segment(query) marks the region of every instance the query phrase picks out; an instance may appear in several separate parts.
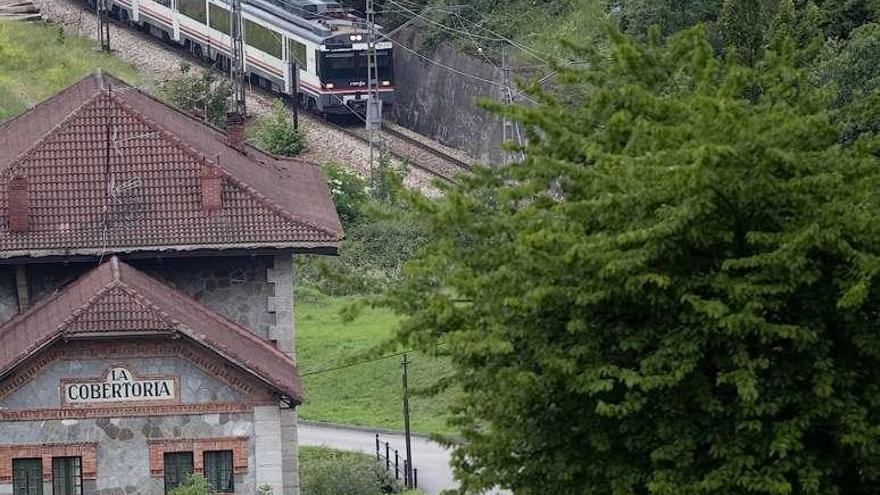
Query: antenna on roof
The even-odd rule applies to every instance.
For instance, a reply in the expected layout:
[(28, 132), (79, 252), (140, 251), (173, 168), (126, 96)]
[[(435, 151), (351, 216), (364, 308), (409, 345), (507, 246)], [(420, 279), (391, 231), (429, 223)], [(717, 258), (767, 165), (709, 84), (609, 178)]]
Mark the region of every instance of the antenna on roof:
[(231, 58), (230, 63), (230, 76), (232, 84), (232, 99), (229, 111), (238, 115), (243, 120), (246, 115), (244, 76), (244, 60), (245, 56), (244, 52), (242, 32), (241, 0), (231, 0), (232, 7), (230, 10), (230, 35), (231, 43), (230, 54)]

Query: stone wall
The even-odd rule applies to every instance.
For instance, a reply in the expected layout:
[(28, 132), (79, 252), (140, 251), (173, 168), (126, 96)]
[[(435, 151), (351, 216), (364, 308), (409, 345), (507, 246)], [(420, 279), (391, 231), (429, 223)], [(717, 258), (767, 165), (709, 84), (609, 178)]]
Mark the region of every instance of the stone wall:
[(14, 267), (8, 266), (0, 265), (0, 323), (6, 321), (14, 316), (18, 311), (18, 304), (16, 288), (15, 284)]
[[(161, 478), (150, 477), (146, 441), (153, 439), (246, 436), (249, 443), (249, 472), (242, 479), (236, 478), (236, 493), (251, 495), (256, 485), (269, 484), (277, 495), (299, 495), (296, 415), (293, 410), (260, 405), (262, 435), (257, 435), (253, 414), (236, 411), (227, 413), (133, 417), (0, 422), (0, 445), (86, 441), (100, 443), (98, 462), (100, 471), (115, 477), (109, 481), (99, 473), (96, 488), (86, 483), (87, 495), (160, 494), (164, 492)], [(194, 298), (209, 308), (272, 341), (291, 358), (295, 358), (292, 260), (290, 255), (207, 257), (126, 260), (133, 266)], [(117, 361), (108, 359), (55, 361), (30, 382), (0, 400), (0, 411), (55, 409), (60, 405), (59, 379), (72, 377), (95, 378)], [(179, 375), (181, 382), (182, 403), (237, 402), (243, 398), (239, 393), (182, 359), (163, 357), (125, 359), (137, 375)], [(72, 263), (42, 264), (27, 265), (28, 287), (32, 305), (52, 295), (94, 267), (95, 263)], [(0, 266), (0, 324), (18, 313), (14, 266)], [(11, 486), (0, 483), (0, 495), (10, 492)], [(258, 436), (262, 443), (257, 460), (255, 447)]]
[[(15, 445), (24, 444), (91, 442), (98, 444), (97, 463), (97, 478), (94, 492), (86, 491), (85, 495), (164, 495), (163, 478), (150, 476), (148, 440), (176, 438), (248, 437), (248, 469), (246, 473), (235, 477), (235, 493), (242, 495), (254, 495), (256, 486), (262, 484), (256, 473), (256, 458), (253, 413), (236, 413), (176, 416), (121, 418), (76, 419), (26, 422), (0, 422), (0, 438), (3, 444)], [(12, 493), (11, 484), (0, 484), (0, 495)]]
[[(100, 377), (113, 365), (119, 364), (119, 360), (109, 359), (81, 361), (60, 360), (53, 362), (32, 380), (5, 397), (0, 398), (0, 407), (7, 409), (37, 409), (62, 407), (58, 384), (65, 379), (89, 380)], [(187, 404), (217, 402), (238, 402), (246, 400), (243, 394), (182, 359), (174, 357), (160, 357), (156, 358), (127, 358), (123, 363), (139, 376), (170, 376), (179, 377), (181, 403)]]
[[(500, 119), (476, 107), (478, 98), (499, 98), (499, 92), (497, 86), (457, 74), (402, 49), (395, 49), (394, 54), (396, 91), (392, 117), (397, 123), (449, 146), (463, 150), (482, 163), (493, 164), (501, 162), (502, 155), (499, 147), (502, 141), (503, 127)], [(501, 81), (501, 76), (495, 68), (481, 60), (462, 53), (446, 43), (436, 47), (424, 46), (422, 38), (416, 30), (405, 30), (394, 37), (402, 44), (419, 52), (441, 64), (490, 81)]]
[[(267, 281), (267, 269), (272, 266), (273, 258), (269, 256), (245, 256), (241, 257), (211, 257), (173, 258), (150, 260), (125, 260), (132, 266), (187, 294), (206, 306), (262, 336), (267, 337), (268, 328), (273, 319), (269, 313), (267, 299), (271, 294), (271, 288)], [(36, 264), (29, 264), (27, 269), (28, 283), (32, 303), (37, 302), (69, 284), (94, 267), (94, 263)]]

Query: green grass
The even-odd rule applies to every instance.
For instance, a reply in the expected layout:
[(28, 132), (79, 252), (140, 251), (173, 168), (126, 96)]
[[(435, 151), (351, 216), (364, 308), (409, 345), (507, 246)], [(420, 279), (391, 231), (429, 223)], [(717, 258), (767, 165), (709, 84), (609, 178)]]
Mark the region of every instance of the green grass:
[[(339, 312), (356, 300), (348, 298), (301, 298), (296, 301), (297, 356), (306, 396), (305, 404), (298, 408), (302, 419), (403, 430), (400, 358), (395, 357), (333, 371), (307, 375), (311, 371), (328, 369), (354, 360), (361, 361), (356, 356), (386, 340), (391, 335), (396, 322), (396, 316), (386, 309), (366, 308), (354, 321), (346, 322)], [(410, 401), (412, 430), (419, 433), (451, 435), (455, 433), (445, 424), (445, 412), (454, 392), (445, 392), (437, 397), (412, 397)], [(410, 369), (410, 388), (428, 387), (435, 379), (449, 373), (449, 364), (443, 359), (415, 354)]]
[(91, 40), (65, 35), (58, 27), (40, 23), (21, 23), (0, 21), (0, 122), (15, 116), (56, 93), (90, 73), (100, 68), (129, 83), (141, 85), (144, 81), (133, 66), (96, 49), (96, 44)]

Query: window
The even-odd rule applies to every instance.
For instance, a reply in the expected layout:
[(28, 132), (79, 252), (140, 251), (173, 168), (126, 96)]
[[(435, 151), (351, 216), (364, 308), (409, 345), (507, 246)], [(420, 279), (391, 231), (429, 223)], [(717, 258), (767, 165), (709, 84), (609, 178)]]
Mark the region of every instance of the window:
[(304, 70), (308, 70), (307, 63), (306, 46), (293, 39), (288, 39), (288, 51), (290, 60), (296, 62), (300, 69)]
[(14, 495), (43, 495), (43, 489), (42, 460), (39, 458), (30, 458), (26, 459), (14, 459), (12, 463), (13, 471), (13, 481)]
[(52, 461), (53, 491), (53, 495), (82, 495), (82, 486), (81, 457), (54, 457)]
[(180, 13), (190, 18), (198, 21), (204, 24), (207, 20), (205, 0), (178, 0), (178, 6)]
[(204, 462), (205, 476), (208, 482), (209, 490), (213, 493), (234, 493), (233, 456), (232, 451), (227, 450), (225, 451), (209, 451), (204, 453)]
[(282, 57), (282, 38), (278, 33), (246, 19), (244, 20), (245, 28), (245, 43), (279, 59)]
[(193, 472), (193, 452), (174, 452), (164, 454), (164, 474), (165, 492), (167, 493), (184, 483)]
[(209, 6), (209, 17), (210, 27), (215, 29), (225, 34), (229, 34), (230, 29), (229, 16), (230, 15), (228, 10), (212, 3)]
[[(322, 81), (367, 80), (368, 64), (366, 52), (362, 51), (343, 51), (339, 52), (327, 52), (321, 53), (320, 66), (320, 73)], [(387, 50), (382, 50), (377, 52), (377, 67), (379, 80), (391, 80), (393, 73), (391, 52)]]

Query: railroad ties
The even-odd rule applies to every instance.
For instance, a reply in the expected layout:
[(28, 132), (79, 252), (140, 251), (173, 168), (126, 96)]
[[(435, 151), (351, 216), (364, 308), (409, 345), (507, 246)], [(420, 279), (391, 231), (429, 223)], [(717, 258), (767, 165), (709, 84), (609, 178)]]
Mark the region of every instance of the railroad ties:
[(41, 21), (43, 18), (39, 8), (32, 0), (0, 0), (0, 21), (19, 21), (26, 22)]

